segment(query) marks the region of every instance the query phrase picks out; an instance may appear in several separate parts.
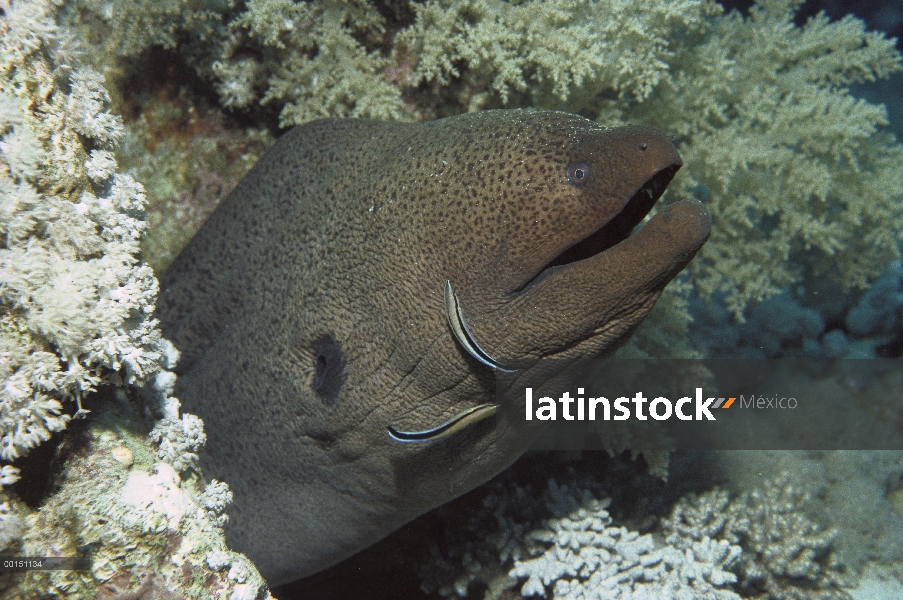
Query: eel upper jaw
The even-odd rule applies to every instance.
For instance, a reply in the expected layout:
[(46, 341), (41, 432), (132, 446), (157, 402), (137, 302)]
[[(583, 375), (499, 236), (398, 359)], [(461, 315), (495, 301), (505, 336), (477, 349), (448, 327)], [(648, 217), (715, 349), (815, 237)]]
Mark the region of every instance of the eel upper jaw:
[(628, 238), (633, 230), (645, 217), (664, 192), (677, 171), (682, 166), (679, 162), (667, 166), (660, 170), (644, 183), (639, 188), (625, 204), (620, 212), (589, 235), (573, 244), (547, 263), (533, 276), (516, 289), (511, 292), (512, 297), (524, 293), (544, 279), (573, 264), (589, 258), (607, 250)]

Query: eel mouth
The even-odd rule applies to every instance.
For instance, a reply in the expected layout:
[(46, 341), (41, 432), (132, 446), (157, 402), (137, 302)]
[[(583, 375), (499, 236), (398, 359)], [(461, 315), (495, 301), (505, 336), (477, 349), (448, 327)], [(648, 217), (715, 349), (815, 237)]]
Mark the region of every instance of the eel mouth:
[(646, 216), (661, 196), (682, 164), (678, 163), (661, 169), (640, 187), (625, 205), (620, 212), (594, 232), (567, 248), (541, 268), (537, 274), (511, 293), (517, 295), (526, 291), (547, 277), (572, 264), (585, 260), (601, 253), (616, 245), (629, 237), (635, 228)]

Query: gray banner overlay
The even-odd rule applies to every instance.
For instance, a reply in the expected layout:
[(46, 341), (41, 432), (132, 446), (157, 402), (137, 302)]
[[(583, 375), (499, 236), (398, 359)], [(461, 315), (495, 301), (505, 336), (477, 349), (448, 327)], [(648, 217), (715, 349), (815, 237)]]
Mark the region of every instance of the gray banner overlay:
[(511, 418), (519, 418), (542, 431), (536, 449), (583, 450), (610, 449), (615, 439), (635, 450), (713, 450), (736, 449), (809, 450), (855, 449), (903, 449), (903, 360), (782, 359), (628, 360), (609, 359), (550, 364), (547, 360), (528, 370), (497, 376), (497, 398), (501, 409)]

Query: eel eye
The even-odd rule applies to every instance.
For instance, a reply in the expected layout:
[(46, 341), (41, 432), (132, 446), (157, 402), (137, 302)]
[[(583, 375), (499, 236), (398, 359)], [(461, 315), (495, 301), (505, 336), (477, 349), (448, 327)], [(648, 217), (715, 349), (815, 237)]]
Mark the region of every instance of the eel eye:
[(575, 186), (580, 186), (584, 185), (588, 182), (590, 174), (590, 167), (587, 163), (580, 161), (572, 162), (568, 167), (568, 181)]

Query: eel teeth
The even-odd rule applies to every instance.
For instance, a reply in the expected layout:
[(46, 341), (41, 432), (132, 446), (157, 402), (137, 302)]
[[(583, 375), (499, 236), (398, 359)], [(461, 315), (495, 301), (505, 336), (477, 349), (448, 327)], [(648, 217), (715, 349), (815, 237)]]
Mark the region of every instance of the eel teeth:
[(504, 367), (485, 352), (476, 341), (467, 326), (456, 295), (449, 280), (447, 280), (444, 293), (445, 308), (449, 325), (456, 339), (468, 353), (482, 363), (494, 369), (507, 373), (515, 373), (518, 369), (509, 369)]
[(389, 435), (395, 440), (404, 443), (432, 441), (446, 437), (470, 425), (495, 414), (500, 405), (497, 404), (483, 404), (464, 411), (450, 420), (434, 428), (415, 432), (401, 432), (390, 426), (388, 428)]

